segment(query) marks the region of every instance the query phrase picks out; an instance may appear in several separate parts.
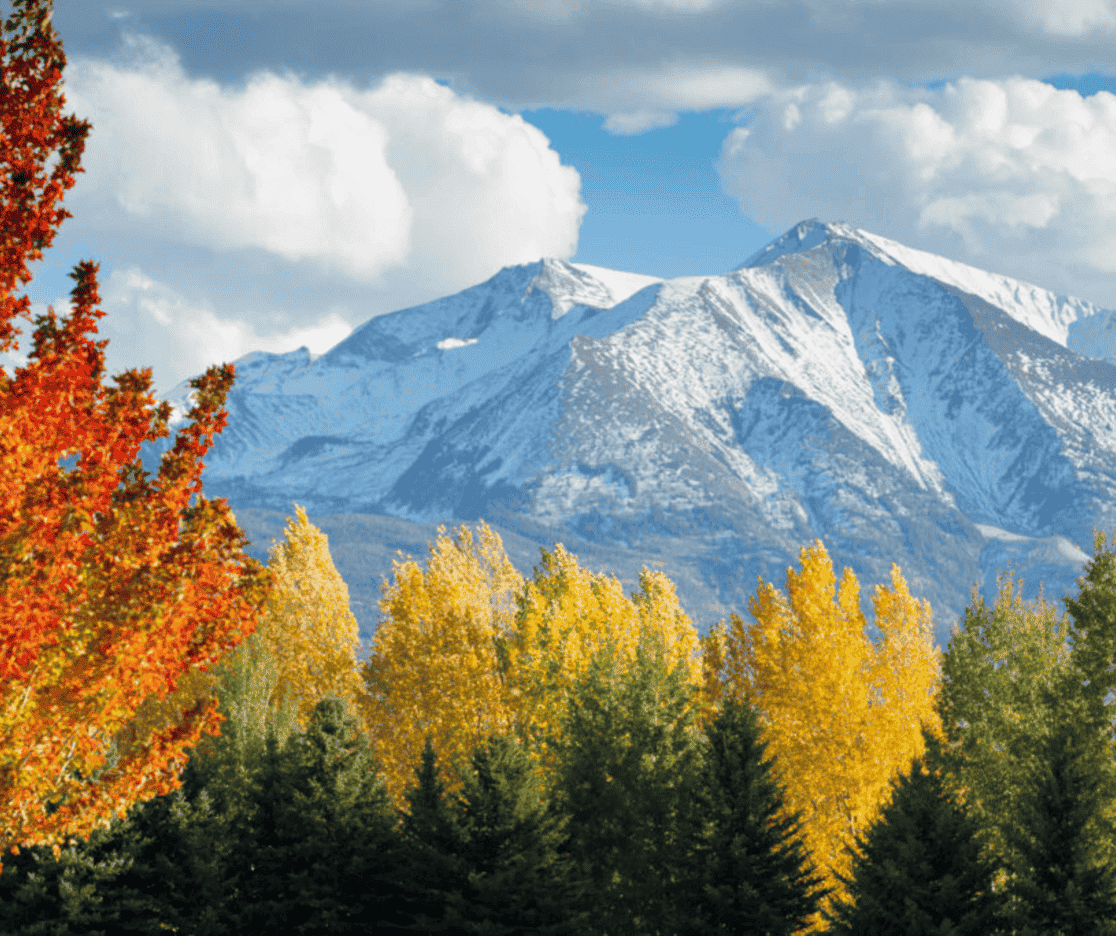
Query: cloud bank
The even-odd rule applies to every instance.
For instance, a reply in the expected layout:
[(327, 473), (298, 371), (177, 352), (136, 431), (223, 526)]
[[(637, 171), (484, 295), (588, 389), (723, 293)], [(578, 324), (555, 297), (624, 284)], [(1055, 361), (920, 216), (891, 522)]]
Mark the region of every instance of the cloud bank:
[(719, 168), (725, 189), (738, 200), (744, 213), (774, 230), (808, 217), (846, 221), (881, 234), (1031, 282), (1116, 305), (1111, 273), (1116, 271), (1116, 96), (1103, 92), (1087, 97), (1034, 80), (1016, 77), (997, 81), (961, 79), (932, 90), (904, 88), (886, 80), (863, 90), (832, 83), (805, 86), (773, 95), (757, 106), (748, 125), (735, 129), (724, 142)]
[[(165, 0), (131, 0), (128, 22), (163, 37), (186, 54), (189, 72), (235, 81), (247, 70), (272, 67), (279, 49), (285, 64), (309, 75), (348, 74), (366, 81), (398, 71), (436, 75), (479, 98), (515, 111), (541, 106), (603, 113), (618, 134), (664, 126), (680, 111), (746, 106), (754, 100), (756, 81), (780, 88), (831, 81), (857, 87), (884, 74), (901, 83), (919, 85), (960, 75), (997, 80), (1010, 73), (1041, 77), (1059, 73), (1116, 72), (1116, 4), (1111, 0), (801, 0), (469, 0), (397, 0), (391, 3), (355, 3), (350, 0), (304, 0), (273, 4), (261, 18), (258, 0), (170, 3)], [(58, 11), (59, 28), (87, 47), (116, 45), (106, 21), (104, 0), (89, 0)]]
[[(182, 376), (197, 371), (196, 335), (207, 334), (205, 362), (242, 354), (243, 336), (252, 334), (255, 347), (280, 347), (322, 327), (322, 310), (283, 307), (281, 281), (271, 286), (272, 303), (251, 309), (222, 309), (220, 320), (207, 318), (202, 300), (184, 298), (169, 317), (156, 314), (137, 278), (161, 276), (134, 261), (150, 242), (188, 245), (223, 255), (260, 253), (280, 260), (293, 278), (320, 277), (362, 286), (377, 297), (379, 308), (356, 307), (338, 313), (351, 325), (393, 307), (391, 298), (433, 297), (472, 285), (506, 265), (574, 254), (583, 206), (577, 171), (562, 164), (543, 133), (520, 118), (458, 93), (424, 75), (393, 73), (365, 90), (338, 79), (306, 81), (294, 75), (260, 71), (233, 87), (186, 74), (172, 49), (147, 38), (131, 36), (121, 61), (73, 59), (65, 77), (68, 106), (94, 123), (81, 178), (69, 203), (82, 233), (110, 235), (113, 267), (130, 271), (105, 293), (108, 315), (134, 316), (143, 308), (150, 342)], [(283, 331), (266, 331), (276, 318)]]

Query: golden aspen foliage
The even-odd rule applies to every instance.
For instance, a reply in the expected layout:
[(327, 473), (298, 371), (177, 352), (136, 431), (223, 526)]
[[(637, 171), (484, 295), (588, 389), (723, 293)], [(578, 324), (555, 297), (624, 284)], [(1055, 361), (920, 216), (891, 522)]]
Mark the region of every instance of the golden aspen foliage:
[(393, 581), (381, 585), (380, 622), (373, 639), (371, 657), (361, 670), (365, 689), (359, 698), (363, 719), (382, 767), (386, 788), (398, 801), (415, 782), (414, 769), (419, 764), (427, 735), (445, 772), (442, 778), (449, 789), (457, 790), (456, 776), (449, 768), (455, 761), (466, 764), (475, 746), (490, 734), (507, 732), (512, 722), (496, 647), (510, 633), (515, 611), (515, 599), (524, 581), (507, 558), (500, 537), (482, 521), (475, 536), (464, 524), (450, 535), (440, 526), (436, 542), (430, 545), (425, 571), (416, 561), (393, 562)]
[(552, 771), (554, 744), (565, 723), (574, 686), (587, 670), (593, 656), (607, 650), (617, 661), (617, 679), (633, 664), (640, 641), (652, 637), (663, 644), (670, 666), (685, 662), (689, 682), (697, 691), (703, 682), (697, 632), (679, 603), (673, 583), (663, 573), (642, 569), (638, 590), (628, 598), (616, 576), (594, 573), (580, 567), (575, 557), (558, 544), (552, 552), (542, 551), (542, 559), (520, 597), (513, 638), (505, 644), (503, 656), (517, 733), (540, 767), (544, 786)]
[(337, 698), (354, 705), (361, 690), (357, 652), (359, 645), (358, 624), (350, 609), (348, 588), (332, 562), (327, 536), (309, 522), (304, 508), (295, 504), (297, 519), (288, 519), (283, 543), (274, 543), (269, 551), (267, 599), (257, 628), (279, 670), (270, 705), (273, 711), (290, 704), (297, 713), (299, 724), (305, 728), (317, 703), (327, 698)]
[[(879, 640), (868, 637), (856, 576), (847, 568), (838, 584), (825, 546), (819, 541), (800, 552), (801, 572), (788, 567), (785, 594), (763, 580), (748, 607), (756, 622), (747, 628), (737, 615), (715, 627), (704, 643), (706, 697), (722, 694), (751, 700), (756, 706), (778, 777), (786, 790), (785, 809), (801, 816), (803, 836), (836, 901), (846, 893), (837, 876), (851, 873), (850, 857), (846, 848), (879, 813), (894, 777), (924, 751), (923, 726), (940, 733), (936, 704), (940, 654), (934, 646), (929, 604), (912, 598), (897, 566), (892, 565), (891, 586), (876, 586), (873, 601)], [(820, 915), (811, 922), (815, 929), (822, 927)]]

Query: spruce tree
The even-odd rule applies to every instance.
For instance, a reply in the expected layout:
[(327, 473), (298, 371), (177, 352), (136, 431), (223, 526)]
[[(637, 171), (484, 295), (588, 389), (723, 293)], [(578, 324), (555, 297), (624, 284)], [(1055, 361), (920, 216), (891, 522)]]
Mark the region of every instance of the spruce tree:
[(500, 934), (525, 933), (556, 934), (582, 932), (585, 920), (580, 908), (581, 893), (575, 869), (565, 852), (564, 820), (554, 813), (540, 795), (530, 758), (516, 742), (504, 736), (492, 736), (474, 750), (469, 768), (457, 768), (463, 792), (449, 797), (438, 777), (436, 758), (428, 741), (417, 775), (419, 785), (409, 794), (410, 813), (403, 821), (410, 856), (406, 876), (411, 929), (423, 933)]
[(1021, 820), (1012, 840), (1019, 859), (1011, 886), (1012, 919), (1020, 934), (1116, 934), (1116, 865), (1110, 856), (1115, 833), (1109, 810), (1112, 798), (1109, 780), (1111, 765), (1105, 742), (1083, 710), (1086, 706), (1068, 701), (1051, 730), (1036, 746), (1036, 753), (1025, 781), (1024, 794), (1017, 805)]
[(765, 759), (766, 743), (761, 740), (756, 712), (750, 704), (730, 698), (707, 728), (702, 806), (709, 826), (700, 861), (702, 887), (695, 906), (694, 933), (724, 934), (743, 933), (782, 936), (803, 930), (827, 893), (814, 869), (799, 832), (797, 817), (785, 815), (782, 789), (772, 775), (773, 762)]
[(251, 790), (256, 803), (250, 832), (245, 841), (239, 902), (239, 933), (275, 933), (386, 932), (393, 923), (398, 907), (396, 873), (398, 850), (395, 815), (370, 749), (341, 700), (329, 699), (317, 703), (307, 732), (292, 734), (280, 750), (275, 737), (268, 737), (266, 756)]
[(439, 774), (439, 767), (429, 734), (426, 739), (419, 766), (415, 770), (417, 785), (407, 793), (408, 811), (403, 815), (401, 828), (403, 841), (400, 906), (407, 921), (407, 930), (425, 933), (443, 933), (455, 931), (446, 909), (448, 896), (462, 894), (468, 885), (468, 871), (463, 855), (465, 845), (463, 832)]
[(696, 724), (696, 701), (682, 663), (672, 667), (661, 645), (652, 640), (640, 643), (634, 662), (622, 671), (608, 650), (594, 657), (571, 698), (568, 721), (561, 735), (557, 787), (560, 805), (570, 818), (570, 852), (588, 881), (590, 916), (587, 932), (611, 934), (690, 932), (700, 883), (696, 859), (702, 825), (700, 806), (701, 739)]
[(833, 924), (829, 932), (840, 934), (904, 933), (908, 936), (985, 936), (998, 931), (1003, 900), (993, 892), (994, 865), (982, 856), (979, 828), (946, 786), (938, 772), (929, 770), (920, 758), (893, 784), (892, 797), (880, 816), (855, 844), (851, 877), (844, 880), (852, 903), (836, 904), (827, 915)]

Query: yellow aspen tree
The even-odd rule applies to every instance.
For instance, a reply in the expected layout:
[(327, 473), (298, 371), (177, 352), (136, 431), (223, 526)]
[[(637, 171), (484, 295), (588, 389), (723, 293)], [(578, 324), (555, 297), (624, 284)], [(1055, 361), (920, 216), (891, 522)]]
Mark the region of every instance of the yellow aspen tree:
[(350, 609), (348, 588), (332, 562), (327, 536), (309, 522), (304, 508), (295, 504), (296, 519), (289, 518), (284, 532), (285, 542), (274, 543), (269, 552), (267, 598), (257, 629), (279, 669), (270, 705), (274, 711), (288, 705), (296, 712), (300, 726), (306, 728), (317, 702), (335, 697), (355, 706), (361, 687), (357, 654), (359, 646), (359, 626)]
[(698, 636), (690, 620), (680, 606), (673, 583), (663, 573), (642, 569), (639, 588), (629, 599), (616, 576), (594, 573), (579, 566), (576, 557), (557, 544), (552, 552), (542, 551), (542, 559), (520, 597), (513, 638), (506, 642), (503, 655), (517, 732), (540, 769), (544, 787), (553, 769), (553, 747), (566, 720), (571, 692), (595, 655), (608, 649), (618, 662), (617, 677), (625, 673), (634, 660), (639, 642), (653, 636), (663, 644), (671, 667), (683, 662), (691, 685), (697, 690), (703, 684)]
[[(721, 670), (706, 677), (706, 687), (752, 701), (758, 709), (770, 757), (775, 757), (776, 773), (786, 790), (785, 809), (801, 815), (803, 836), (836, 901), (846, 897), (838, 875), (848, 876), (851, 868), (847, 847), (880, 812), (894, 777), (924, 751), (922, 725), (939, 734), (936, 698), (940, 676), (939, 652), (934, 646), (929, 604), (912, 598), (897, 566), (893, 565), (890, 586), (876, 586), (873, 598), (879, 640), (868, 637), (856, 576), (847, 568), (838, 584), (825, 546), (820, 541), (800, 552), (801, 572), (787, 569), (785, 594), (763, 580), (748, 606), (755, 622), (747, 628), (736, 614), (706, 639), (705, 658)], [(811, 922), (814, 929), (822, 928), (820, 915)]]
[[(455, 762), (467, 763), (474, 747), (491, 733), (506, 733), (511, 727), (511, 715), (497, 648), (509, 636), (523, 579), (508, 560), (499, 536), (482, 521), (475, 536), (465, 524), (448, 536), (443, 526), (430, 548), (425, 570), (416, 561), (393, 562), (393, 580), (381, 586), (380, 620), (368, 662), (361, 669), (364, 685), (360, 700), (363, 718), (382, 766), (386, 786), (398, 802), (413, 783), (428, 734), (439, 762), (447, 768)], [(452, 770), (441, 778), (454, 791), (459, 785)]]

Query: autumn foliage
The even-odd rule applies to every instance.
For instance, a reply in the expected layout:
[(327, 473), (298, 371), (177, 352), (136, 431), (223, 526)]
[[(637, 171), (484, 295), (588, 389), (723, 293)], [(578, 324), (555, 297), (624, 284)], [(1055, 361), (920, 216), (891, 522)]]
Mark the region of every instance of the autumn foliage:
[[(219, 723), (203, 670), (253, 629), (260, 600), (261, 569), (243, 553), (245, 539), (224, 502), (201, 497), (201, 460), (227, 419), (221, 408), (233, 380), (232, 367), (213, 368), (195, 382), (194, 406), (155, 478), (144, 472), (138, 457), (142, 444), (168, 435), (169, 404), (155, 404), (149, 370), (125, 372), (104, 385), (104, 343), (92, 339), (99, 318), (96, 265), (85, 261), (75, 268), (71, 312), (60, 317), (52, 310), (36, 317), (27, 362), (12, 375), (0, 374), (0, 730), (0, 846), (46, 843), (86, 834), (135, 802), (174, 788), (188, 747)], [(17, 318), (30, 319), (30, 302), (16, 292), (32, 279), (27, 264), (40, 258), (67, 212), (60, 206), (63, 193), (73, 185), (90, 125), (63, 113), (61, 44), (50, 25), (51, 5), (43, 0), (15, 0), (0, 42), (0, 351), (17, 348)]]
[(327, 537), (309, 521), (304, 508), (295, 504), (296, 518), (288, 518), (283, 542), (272, 545), (267, 568), (267, 595), (257, 630), (277, 664), (277, 677), (270, 708), (275, 711), (289, 704), (305, 730), (319, 702), (333, 697), (353, 705), (362, 686), (358, 671), (359, 626), (350, 609), (348, 588), (332, 561)]
[(940, 721), (935, 708), (939, 674), (939, 653), (933, 644), (929, 605), (911, 597), (897, 566), (892, 567), (891, 586), (877, 586), (872, 599), (880, 638), (874, 642), (867, 634), (857, 579), (847, 568), (838, 584), (827, 552), (820, 541), (801, 551), (801, 571), (787, 569), (785, 594), (763, 581), (749, 607), (755, 623), (747, 627), (738, 615), (712, 630), (705, 642), (707, 692), (749, 700), (758, 709), (769, 753), (776, 758), (776, 773), (786, 789), (786, 808), (801, 815), (806, 844), (839, 899), (843, 892), (838, 877), (851, 871), (849, 847), (877, 816), (889, 793), (891, 781), (924, 751), (923, 727), (940, 733)]
[(393, 580), (382, 585), (381, 616), (370, 658), (361, 670), (366, 689), (361, 698), (362, 713), (384, 768), (385, 782), (393, 795), (400, 796), (414, 781), (413, 768), (421, 756), (428, 734), (442, 762), (466, 761), (476, 744), (489, 734), (505, 731), (511, 726), (510, 702), (500, 671), (497, 645), (512, 632), (516, 594), (524, 582), (505, 555), (499, 536), (482, 522), (476, 536), (464, 525), (451, 536), (442, 527), (430, 550), (425, 570), (414, 560), (393, 563)]
[(524, 583), (513, 630), (504, 646), (506, 682), (518, 732), (546, 774), (554, 768), (554, 747), (564, 727), (575, 686), (598, 655), (609, 654), (616, 660), (616, 678), (625, 676), (636, 661), (637, 649), (650, 637), (663, 647), (669, 668), (682, 664), (688, 684), (697, 689), (701, 679), (698, 634), (679, 602), (673, 585), (663, 573), (642, 569), (638, 590), (626, 596), (617, 577), (593, 572), (580, 567), (575, 557), (558, 544), (552, 552), (544, 552), (532, 578)]
[(680, 606), (672, 584), (664, 575), (643, 570), (638, 591), (628, 597), (616, 577), (586, 571), (560, 544), (544, 554), (530, 579), (520, 576), (508, 560), (498, 535), (482, 522), (476, 536), (464, 525), (450, 535), (443, 530), (431, 548), (426, 570), (413, 560), (395, 563), (393, 582), (384, 584), (380, 625), (375, 634), (371, 656), (363, 671), (366, 690), (362, 703), (365, 719), (382, 761), (389, 790), (400, 796), (414, 781), (413, 769), (429, 735), (442, 764), (464, 763), (474, 747), (492, 732), (515, 733), (543, 771), (544, 786), (553, 767), (552, 744), (562, 730), (573, 689), (595, 655), (607, 650), (615, 655), (621, 676), (633, 664), (641, 638), (653, 634), (664, 644), (671, 664), (682, 662), (695, 689), (702, 679), (697, 632)]

